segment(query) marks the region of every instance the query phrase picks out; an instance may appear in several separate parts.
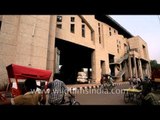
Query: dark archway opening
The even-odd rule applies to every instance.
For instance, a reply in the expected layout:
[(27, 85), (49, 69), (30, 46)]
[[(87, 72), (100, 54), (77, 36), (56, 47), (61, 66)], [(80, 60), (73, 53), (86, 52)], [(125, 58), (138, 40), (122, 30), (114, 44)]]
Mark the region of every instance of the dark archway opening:
[(77, 78), (78, 72), (82, 70), (82, 68), (86, 68), (87, 70), (87, 74), (88, 80), (91, 76), (91, 70), (90, 72), (91, 66), (91, 55), (93, 51), (94, 50), (80, 45), (69, 42), (64, 40), (58, 39), (56, 39), (55, 46), (56, 47), (58, 48), (60, 52), (59, 57), (59, 66), (61, 66), (59, 71), (61, 76), (61, 80), (65, 82), (67, 84), (76, 84), (77, 82)]

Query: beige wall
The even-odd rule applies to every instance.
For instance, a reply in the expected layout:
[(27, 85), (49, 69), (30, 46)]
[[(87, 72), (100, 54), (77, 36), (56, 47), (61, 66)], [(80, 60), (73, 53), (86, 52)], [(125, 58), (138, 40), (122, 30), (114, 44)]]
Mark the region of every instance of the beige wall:
[(2, 16), (2, 24), (0, 34), (0, 81), (2, 81), (4, 82), (1, 82), (0, 87), (2, 87), (8, 82), (7, 79), (7, 75), (6, 66), (11, 63), (14, 63), (16, 58), (16, 53), (17, 37), (17, 33), (18, 35), (17, 31), (18, 31), (17, 27), (19, 24), (19, 16)]
[[(147, 43), (140, 37), (138, 36), (136, 36), (139, 41), (139, 45), (140, 55), (143, 59), (149, 60), (149, 56)], [(144, 45), (145, 49), (143, 47)]]
[[(132, 49), (137, 48), (138, 52), (137, 52), (140, 58), (142, 58), (148, 61), (149, 59), (148, 47), (146, 42), (140, 37), (138, 36), (134, 36), (136, 37), (131, 38), (127, 41), (129, 41), (130, 48)], [(143, 47), (144, 45), (145, 49), (144, 51)]]
[[(82, 18), (80, 16), (74, 15), (63, 15), (62, 18), (62, 29), (58, 28), (56, 30), (56, 37), (67, 41), (79, 44), (84, 46), (88, 46), (92, 48), (94, 48), (94, 43), (91, 39), (91, 30), (87, 27), (89, 26), (85, 25), (86, 27), (86, 36), (84, 37), (82, 37), (81, 27), (82, 23)], [(70, 19), (71, 17), (75, 17), (75, 22), (71, 22), (75, 24), (75, 33), (70, 32), (70, 23), (71, 25)], [(89, 22), (88, 20), (87, 22)]]
[(19, 64), (26, 65), (31, 64), (32, 67), (46, 69), (47, 52), (48, 46), (48, 40), (49, 24), (50, 16), (20, 16), (20, 20), (19, 33), (17, 38), (18, 44), (17, 43), (16, 59), (16, 63)]
[(0, 69), (2, 69), (0, 73), (0, 81), (4, 81), (4, 83), (7, 83), (7, 73), (5, 67), (10, 64), (13, 63), (28, 66), (29, 64), (33, 67), (39, 68), (46, 69), (47, 58), (48, 40), (49, 24), (49, 20), (50, 16), (40, 15), (41, 16), (25, 15), (18, 16), (10, 15), (4, 15), (2, 18), (2, 27), (0, 33), (0, 59), (1, 67)]
[[(98, 84), (101, 77), (101, 66), (100, 62), (103, 61), (105, 62), (105, 68), (104, 72), (109, 74), (109, 61), (108, 54), (115, 55), (115, 60), (120, 59), (124, 55), (125, 51), (124, 44), (128, 44), (129, 41), (130, 48), (138, 48), (140, 53), (135, 53), (141, 56), (139, 57), (144, 59), (149, 60), (148, 50), (147, 43), (143, 39), (138, 36), (128, 39), (124, 38), (123, 35), (118, 34), (118, 31), (114, 28), (102, 22), (96, 20), (94, 15), (62, 15), (62, 30), (56, 27), (57, 22), (56, 21), (57, 15), (19, 15), (3, 15), (2, 18), (2, 25), (0, 33), (0, 77), (0, 81), (6, 81), (7, 77), (6, 71), (5, 67), (10, 64), (14, 63), (28, 66), (29, 64), (33, 67), (52, 70), (54, 73), (54, 65), (55, 61), (54, 56), (54, 52), (55, 38), (60, 38), (60, 39), (74, 43), (91, 48), (94, 50), (92, 57), (93, 78)], [(82, 31), (81, 27), (82, 23), (82, 19), (85, 23), (85, 27), (86, 37), (82, 37)], [(70, 33), (70, 24), (75, 23), (75, 33)], [(99, 44), (99, 33), (98, 28), (100, 24), (101, 42)], [(71, 22), (70, 20), (71, 17), (75, 17), (75, 22)], [(91, 38), (91, 31), (93, 31), (93, 37), (93, 41)], [(144, 55), (143, 45), (146, 49), (146, 53)], [(118, 54), (117, 50), (117, 45), (120, 46)], [(111, 31), (111, 36), (109, 35)]]

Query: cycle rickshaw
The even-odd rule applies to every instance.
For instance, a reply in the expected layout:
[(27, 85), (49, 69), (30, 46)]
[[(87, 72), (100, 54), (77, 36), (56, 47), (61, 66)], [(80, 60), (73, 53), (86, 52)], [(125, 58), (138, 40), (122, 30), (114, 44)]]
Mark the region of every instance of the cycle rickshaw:
[(132, 102), (136, 102), (137, 104), (141, 104), (142, 100), (142, 90), (135, 88), (130, 88), (126, 89), (123, 89), (124, 95), (124, 102), (127, 103)]
[(6, 91), (1, 91), (0, 94), (0, 98), (3, 100), (7, 99), (7, 97), (13, 97), (23, 94), (24, 90), (24, 80), (28, 78), (32, 78), (36, 79), (37, 84), (39, 81), (39, 87), (42, 91), (42, 88), (45, 89), (44, 87), (46, 87), (52, 74), (52, 71), (48, 70), (39, 69), (30, 67), (28, 66), (24, 66), (15, 64), (11, 64), (6, 67), (8, 76), (8, 85), (6, 89)]

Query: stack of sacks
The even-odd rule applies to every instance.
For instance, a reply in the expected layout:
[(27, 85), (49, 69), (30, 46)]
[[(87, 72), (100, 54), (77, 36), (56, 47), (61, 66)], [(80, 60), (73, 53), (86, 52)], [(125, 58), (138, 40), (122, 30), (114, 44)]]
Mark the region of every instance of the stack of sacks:
[(87, 76), (85, 72), (78, 72), (77, 82), (84, 83), (89, 82), (87, 80)]

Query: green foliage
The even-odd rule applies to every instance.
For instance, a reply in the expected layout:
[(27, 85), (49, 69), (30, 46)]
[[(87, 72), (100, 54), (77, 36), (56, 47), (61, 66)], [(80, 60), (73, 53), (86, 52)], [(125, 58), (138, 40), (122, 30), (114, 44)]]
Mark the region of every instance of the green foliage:
[(150, 61), (151, 69), (160, 69), (160, 64), (158, 64), (156, 60), (152, 60)]

